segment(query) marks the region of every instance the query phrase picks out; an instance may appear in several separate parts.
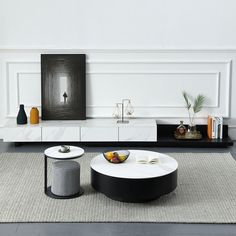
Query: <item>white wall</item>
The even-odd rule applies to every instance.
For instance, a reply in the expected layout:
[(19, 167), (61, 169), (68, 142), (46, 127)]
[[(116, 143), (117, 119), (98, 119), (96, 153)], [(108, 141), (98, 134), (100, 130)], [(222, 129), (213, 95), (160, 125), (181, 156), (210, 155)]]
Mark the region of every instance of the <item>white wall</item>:
[[(16, 115), (18, 90), (14, 83), (16, 79), (27, 83), (27, 76), (37, 80), (40, 72), (39, 64), (39, 55), (44, 52), (83, 53), (88, 54), (90, 72), (88, 77), (94, 84), (99, 78), (105, 80), (111, 69), (113, 73), (112, 79), (118, 80), (122, 74), (117, 73), (122, 67), (123, 73), (122, 78), (127, 80), (127, 73), (130, 69), (133, 74), (141, 74), (141, 80), (148, 79), (153, 81), (152, 76), (156, 78), (154, 83), (159, 90), (149, 98), (147, 108), (142, 108), (142, 95), (137, 102), (138, 96), (133, 92), (137, 116), (158, 117), (163, 122), (176, 122), (184, 113), (179, 95), (181, 88), (190, 80), (195, 86), (187, 85), (186, 89), (195, 95), (199, 92), (206, 93), (209, 88), (208, 102), (198, 122), (205, 122), (206, 115), (210, 113), (222, 114), (227, 118), (226, 122), (231, 125), (230, 133), (236, 140), (236, 96), (234, 92), (236, 88), (236, 82), (234, 70), (236, 61), (236, 33), (235, 28), (236, 16), (235, 12), (236, 6), (235, 0), (142, 0), (98, 0), (39, 0), (0, 0), (0, 91), (2, 95), (0, 103), (0, 124), (4, 123), (4, 118)], [(112, 103), (119, 98), (115, 95), (108, 104), (101, 100), (92, 109), (93, 103), (88, 109), (91, 116), (110, 115)], [(168, 90), (168, 80), (173, 81), (172, 88)], [(100, 89), (97, 83), (90, 91)], [(159, 89), (162, 82), (162, 77), (164, 82), (164, 90)], [(132, 85), (132, 80), (128, 74), (128, 84)], [(212, 80), (214, 84), (214, 89), (210, 88), (209, 84)], [(164, 100), (162, 93), (170, 96)], [(96, 65), (97, 61), (105, 61)], [(141, 91), (141, 87), (137, 88), (134, 84), (134, 87)], [(128, 59), (132, 62), (127, 64)], [(100, 52), (95, 51), (102, 48)], [(154, 87), (149, 84), (150, 89)], [(140, 71), (140, 64), (143, 71)], [(31, 102), (32, 97), (28, 97)]]
[(236, 16), (235, 12), (236, 6), (236, 0), (141, 0), (28, 0), (0, 0), (0, 46), (20, 48), (24, 47), (57, 48), (88, 48), (92, 49), (103, 48), (173, 48), (228, 48), (235, 47), (236, 41), (236, 33), (235, 28)]

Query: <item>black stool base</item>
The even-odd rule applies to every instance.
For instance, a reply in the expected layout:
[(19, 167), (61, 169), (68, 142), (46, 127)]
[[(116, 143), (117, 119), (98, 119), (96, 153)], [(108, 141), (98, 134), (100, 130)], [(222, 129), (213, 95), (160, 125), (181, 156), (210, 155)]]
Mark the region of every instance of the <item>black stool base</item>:
[(81, 190), (77, 193), (73, 195), (65, 196), (61, 196), (53, 194), (51, 190), (51, 186), (50, 185), (47, 189), (47, 191), (45, 193), (47, 196), (55, 199), (70, 199), (80, 197), (82, 194), (83, 196), (84, 191), (81, 187), (80, 189)]

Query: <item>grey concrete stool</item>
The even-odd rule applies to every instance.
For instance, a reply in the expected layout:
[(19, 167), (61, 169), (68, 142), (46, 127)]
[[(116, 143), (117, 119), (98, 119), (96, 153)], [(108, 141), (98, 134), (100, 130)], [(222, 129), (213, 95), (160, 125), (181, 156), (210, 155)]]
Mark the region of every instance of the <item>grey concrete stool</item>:
[(53, 194), (60, 196), (70, 196), (76, 194), (80, 191), (80, 164), (74, 161), (57, 161), (52, 164), (52, 186), (51, 190)]

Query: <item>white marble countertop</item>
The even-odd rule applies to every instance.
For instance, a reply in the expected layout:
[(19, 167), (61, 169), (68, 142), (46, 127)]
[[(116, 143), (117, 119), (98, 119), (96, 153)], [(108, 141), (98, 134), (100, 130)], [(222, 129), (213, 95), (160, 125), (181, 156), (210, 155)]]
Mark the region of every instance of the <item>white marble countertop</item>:
[(146, 127), (150, 126), (152, 127), (156, 126), (156, 120), (154, 119), (134, 119), (136, 118), (129, 119), (129, 123), (125, 124), (117, 123), (117, 119), (102, 118), (98, 118), (82, 120), (66, 120), (46, 121), (42, 121), (41, 119), (39, 124), (31, 125), (28, 121), (28, 124), (24, 125), (17, 125), (16, 123), (16, 119), (14, 118), (9, 118), (4, 127), (12, 128), (21, 127), (32, 127), (30, 128), (39, 127), (57, 127), (59, 126), (72, 127), (76, 126), (81, 127), (127, 127), (137, 126), (140, 127), (144, 126)]

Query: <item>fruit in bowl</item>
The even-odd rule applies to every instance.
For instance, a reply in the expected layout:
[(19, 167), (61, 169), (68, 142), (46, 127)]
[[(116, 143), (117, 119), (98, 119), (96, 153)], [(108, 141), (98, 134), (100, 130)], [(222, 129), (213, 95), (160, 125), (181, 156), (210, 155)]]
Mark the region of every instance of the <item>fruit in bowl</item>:
[(103, 155), (108, 162), (113, 163), (115, 164), (124, 162), (128, 157), (130, 154), (130, 152), (126, 150), (119, 150), (115, 151), (110, 151), (103, 153)]

